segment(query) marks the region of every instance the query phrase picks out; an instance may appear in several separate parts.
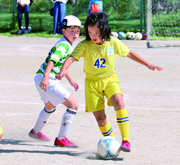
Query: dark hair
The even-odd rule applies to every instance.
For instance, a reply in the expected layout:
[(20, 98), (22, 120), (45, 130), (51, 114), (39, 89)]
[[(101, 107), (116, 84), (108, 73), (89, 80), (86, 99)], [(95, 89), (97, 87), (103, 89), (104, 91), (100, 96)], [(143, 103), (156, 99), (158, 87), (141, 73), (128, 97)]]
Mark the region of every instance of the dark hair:
[[(71, 26), (66, 26), (62, 25), (64, 26), (61, 28), (66, 30), (67, 28), (71, 28)], [(75, 26), (73, 27), (78, 27), (81, 28), (79, 26)]]
[(72, 27), (70, 26), (63, 25), (62, 29), (64, 29), (67, 30), (65, 29)]
[(86, 41), (87, 40), (91, 40), (89, 35), (88, 28), (89, 24), (91, 26), (97, 25), (100, 30), (101, 36), (102, 39), (106, 40), (110, 40), (111, 29), (108, 22), (108, 17), (105, 13), (101, 12), (99, 13), (91, 13), (87, 18), (84, 26), (85, 30)]

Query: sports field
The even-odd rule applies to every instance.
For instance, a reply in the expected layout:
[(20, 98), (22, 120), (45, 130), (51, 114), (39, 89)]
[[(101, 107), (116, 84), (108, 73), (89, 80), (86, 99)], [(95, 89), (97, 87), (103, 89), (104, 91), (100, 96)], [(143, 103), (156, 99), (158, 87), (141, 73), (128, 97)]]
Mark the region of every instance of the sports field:
[[(180, 165), (180, 47), (170, 48), (160, 48), (146, 49), (146, 41), (123, 41), (129, 48), (137, 53), (148, 61), (163, 68), (162, 72), (156, 71), (152, 71), (145, 67), (127, 58), (124, 59), (120, 57), (116, 58), (116, 72), (120, 80), (120, 86), (124, 95), (124, 100), (130, 119), (130, 136), (132, 152), (128, 153), (121, 152), (117, 159), (113, 160), (103, 160), (96, 156), (96, 149), (98, 141), (102, 136), (92, 113), (85, 113), (84, 82), (85, 75), (83, 72), (83, 58), (78, 62), (74, 62), (69, 71), (76, 82), (80, 85), (80, 89), (76, 93), (65, 78), (60, 82), (68, 89), (79, 104), (79, 109), (77, 114), (74, 119), (72, 126), (67, 137), (75, 143), (79, 145), (79, 148), (62, 148), (54, 147), (54, 141), (59, 131), (61, 119), (66, 108), (62, 105), (57, 106), (56, 112), (52, 114), (42, 132), (52, 140), (48, 142), (38, 141), (30, 138), (28, 134), (34, 125), (43, 106), (34, 84), (34, 80), (35, 73), (45, 59), (50, 49), (58, 40), (57, 38), (47, 38), (27, 37), (23, 36), (17, 37), (12, 37), (0, 36), (0, 124), (4, 132), (3, 139), (0, 143), (0, 165), (30, 165), (34, 164), (45, 165), (118, 165)], [(108, 119), (114, 130), (117, 139), (122, 140), (117, 126), (115, 113), (112, 107), (106, 107), (106, 111)], [(78, 43), (77, 41), (74, 46)]]

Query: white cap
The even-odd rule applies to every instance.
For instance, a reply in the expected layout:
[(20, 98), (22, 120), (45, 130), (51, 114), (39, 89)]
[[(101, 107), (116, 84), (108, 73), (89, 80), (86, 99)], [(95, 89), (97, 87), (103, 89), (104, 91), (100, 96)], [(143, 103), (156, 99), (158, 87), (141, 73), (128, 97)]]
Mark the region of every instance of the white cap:
[(65, 26), (76, 26), (83, 27), (81, 24), (81, 22), (77, 17), (72, 15), (69, 15), (65, 17), (64, 18), (62, 22), (62, 25)]

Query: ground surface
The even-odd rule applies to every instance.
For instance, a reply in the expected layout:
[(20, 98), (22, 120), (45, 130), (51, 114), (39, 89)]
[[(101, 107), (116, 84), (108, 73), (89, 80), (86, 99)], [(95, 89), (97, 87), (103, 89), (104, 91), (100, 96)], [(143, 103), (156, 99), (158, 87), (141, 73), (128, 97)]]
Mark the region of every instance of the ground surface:
[[(48, 142), (44, 142), (31, 139), (28, 135), (29, 131), (34, 125), (39, 113), (43, 107), (43, 105), (37, 92), (33, 81), (36, 71), (44, 60), (53, 44), (57, 42), (57, 38), (16, 37), (15, 37), (0, 36), (0, 57), (1, 61), (0, 70), (0, 124), (4, 132), (3, 139), (0, 143), (0, 165), (28, 165), (33, 164), (54, 165), (58, 164), (67, 165), (88, 165), (92, 164), (99, 165), (114, 165), (118, 164), (127, 165), (176, 165), (180, 164), (180, 90), (180, 47), (170, 48), (162, 48), (146, 49), (146, 41), (123, 41), (129, 48), (137, 53), (148, 61), (163, 68), (162, 72), (156, 71), (151, 71), (147, 68), (127, 58), (116, 57), (116, 68), (120, 81), (120, 86), (124, 94), (124, 100), (130, 119), (130, 136), (132, 152), (128, 153), (121, 152), (116, 160), (102, 160), (96, 156), (96, 147), (97, 143), (102, 136), (99, 130), (95, 120), (91, 113), (85, 113), (84, 84), (83, 59), (71, 66), (69, 70), (75, 81), (79, 83), (80, 87), (79, 92), (74, 92), (74, 90), (65, 79), (60, 82), (68, 89), (79, 104), (79, 109), (69, 133), (67, 137), (80, 146), (76, 149), (58, 148), (53, 146), (54, 140), (58, 133), (62, 116), (65, 110), (64, 105), (59, 105), (56, 111), (49, 119), (47, 124), (42, 132), (53, 140)], [(112, 107), (106, 107), (106, 111), (108, 119), (114, 130), (116, 136), (121, 142), (121, 137), (115, 119), (115, 113)], [(74, 46), (78, 43), (77, 41)]]

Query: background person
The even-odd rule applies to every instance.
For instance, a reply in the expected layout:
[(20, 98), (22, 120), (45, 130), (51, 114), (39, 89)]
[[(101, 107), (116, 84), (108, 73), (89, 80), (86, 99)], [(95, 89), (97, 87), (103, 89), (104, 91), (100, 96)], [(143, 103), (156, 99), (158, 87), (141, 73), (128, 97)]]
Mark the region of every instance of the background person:
[(17, 0), (17, 6), (18, 22), (18, 27), (19, 29), (18, 34), (22, 34), (23, 30), (21, 26), (22, 26), (22, 13), (24, 13), (25, 17), (25, 28), (24, 33), (26, 34), (30, 32), (30, 30), (28, 30), (29, 24), (29, 14), (30, 4), (30, 0)]
[(102, 0), (90, 0), (89, 2), (89, 6), (88, 15), (92, 13), (97, 12), (95, 13), (103, 12), (103, 4)]
[(53, 18), (54, 21), (53, 26), (54, 29), (53, 30), (54, 34), (62, 34), (62, 22), (65, 16), (66, 12), (66, 4), (68, 0), (52, 0), (54, 3)]

